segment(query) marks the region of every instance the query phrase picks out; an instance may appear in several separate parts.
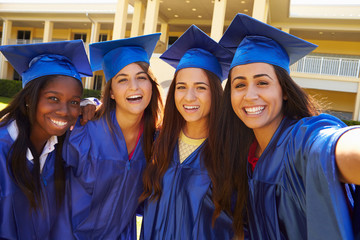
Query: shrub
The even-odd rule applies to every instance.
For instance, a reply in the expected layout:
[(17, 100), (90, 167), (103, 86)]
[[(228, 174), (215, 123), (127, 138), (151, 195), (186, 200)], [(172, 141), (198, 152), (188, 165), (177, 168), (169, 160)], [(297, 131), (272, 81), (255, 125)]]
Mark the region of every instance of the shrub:
[(11, 80), (0, 79), (0, 96), (11, 98), (18, 92), (22, 89), (22, 83), (21, 81), (17, 81)]
[[(18, 92), (22, 89), (22, 82), (20, 81), (10, 80), (0, 79), (0, 96), (11, 98)], [(101, 90), (84, 89), (83, 96), (83, 98), (90, 97), (95, 97), (99, 99), (100, 99), (101, 94)]]
[(346, 120), (342, 120), (343, 122), (349, 126), (358, 125), (360, 125), (360, 122), (358, 121)]

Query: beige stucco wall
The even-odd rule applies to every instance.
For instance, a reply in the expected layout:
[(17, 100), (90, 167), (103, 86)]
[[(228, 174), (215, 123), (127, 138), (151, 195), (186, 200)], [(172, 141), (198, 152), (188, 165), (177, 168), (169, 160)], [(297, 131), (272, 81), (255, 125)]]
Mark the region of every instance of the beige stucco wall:
[(344, 41), (335, 41), (315, 40), (308, 40), (311, 42), (318, 45), (318, 48), (314, 50), (314, 52), (319, 53), (332, 54), (351, 55), (355, 55), (360, 56), (360, 41), (356, 42)]
[(352, 112), (354, 111), (356, 95), (355, 93), (351, 93), (332, 91), (319, 90), (311, 89), (305, 89), (305, 91), (319, 102), (324, 109), (328, 109), (337, 111)]

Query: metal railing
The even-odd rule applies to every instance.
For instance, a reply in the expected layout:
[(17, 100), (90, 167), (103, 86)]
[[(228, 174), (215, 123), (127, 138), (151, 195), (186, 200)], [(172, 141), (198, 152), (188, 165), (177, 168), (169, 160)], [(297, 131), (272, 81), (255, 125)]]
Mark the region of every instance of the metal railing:
[(360, 68), (360, 59), (350, 58), (339, 58), (333, 57), (315, 56), (306, 56), (295, 63), (290, 67), (291, 72), (296, 72), (316, 74), (320, 74), (338, 76), (342, 76), (355, 77), (359, 78)]

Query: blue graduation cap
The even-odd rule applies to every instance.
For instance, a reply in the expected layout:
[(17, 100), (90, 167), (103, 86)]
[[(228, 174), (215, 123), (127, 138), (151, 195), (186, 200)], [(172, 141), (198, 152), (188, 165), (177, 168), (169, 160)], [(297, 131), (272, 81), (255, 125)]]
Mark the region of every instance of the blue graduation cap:
[(93, 71), (103, 70), (105, 77), (106, 81), (108, 81), (117, 74), (120, 70), (126, 66), (131, 63), (138, 62), (144, 62), (148, 63), (155, 48), (161, 33), (156, 33), (152, 34), (146, 35), (123, 39), (100, 42), (90, 44), (90, 60)]
[(66, 41), (42, 43), (28, 44), (8, 45), (0, 46), (0, 50), (14, 68), (22, 77), (22, 85), (23, 87), (30, 81), (39, 77), (50, 75), (63, 75), (73, 77), (81, 81), (81, 77), (92, 76), (92, 72), (82, 40), (74, 40), (72, 41)]
[(290, 72), (289, 66), (297, 61), (315, 49), (318, 46), (311, 43), (257, 20), (244, 14), (239, 13), (235, 17), (219, 42), (223, 46), (232, 52), (234, 55), (230, 68), (240, 65), (257, 62), (263, 62), (279, 66)]
[(196, 26), (193, 25), (186, 30), (182, 36), (176, 40), (174, 44), (163, 53), (160, 58), (178, 70), (185, 68), (201, 68), (209, 71), (217, 75), (221, 81), (227, 78), (229, 68), (232, 58), (231, 52), (224, 48)]

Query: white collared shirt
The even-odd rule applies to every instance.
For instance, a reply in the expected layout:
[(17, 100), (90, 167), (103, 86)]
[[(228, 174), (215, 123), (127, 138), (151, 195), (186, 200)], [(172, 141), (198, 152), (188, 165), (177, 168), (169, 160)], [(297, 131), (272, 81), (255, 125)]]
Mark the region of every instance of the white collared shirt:
[[(46, 143), (40, 156), (40, 160), (39, 158), (40, 164), (40, 172), (42, 172), (42, 170), (45, 164), (45, 162), (49, 153), (53, 151), (55, 148), (55, 144), (59, 143), (58, 142), (57, 136), (52, 136)], [(17, 126), (16, 121), (12, 121), (8, 126), (7, 129), (11, 137), (14, 141), (17, 139), (19, 132)], [(29, 148), (28, 147), (26, 156), (28, 160), (32, 163), (34, 158)]]

